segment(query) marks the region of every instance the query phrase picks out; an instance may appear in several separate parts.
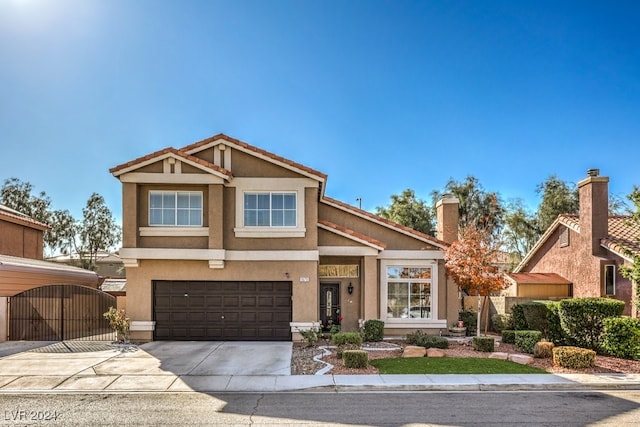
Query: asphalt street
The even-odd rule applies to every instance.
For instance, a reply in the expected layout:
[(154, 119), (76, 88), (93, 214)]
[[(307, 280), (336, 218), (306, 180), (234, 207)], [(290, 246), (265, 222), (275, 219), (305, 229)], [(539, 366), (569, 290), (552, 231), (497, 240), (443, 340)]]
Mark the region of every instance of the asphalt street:
[(4, 394), (0, 403), (0, 425), (135, 425), (139, 426), (186, 425), (247, 425), (402, 426), (430, 425), (445, 426), (493, 426), (534, 425), (539, 426), (640, 425), (640, 391), (622, 391), (608, 392), (595, 391), (591, 392), (410, 392), (313, 393), (309, 392), (283, 393), (143, 393), (121, 394)]

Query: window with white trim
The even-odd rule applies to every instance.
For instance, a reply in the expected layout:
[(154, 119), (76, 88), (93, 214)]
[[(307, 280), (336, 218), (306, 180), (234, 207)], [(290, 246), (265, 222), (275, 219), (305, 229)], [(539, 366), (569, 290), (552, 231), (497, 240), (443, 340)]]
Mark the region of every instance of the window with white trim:
[(149, 226), (188, 226), (201, 227), (203, 223), (203, 213), (202, 204), (203, 193), (199, 191), (149, 191)]
[(615, 265), (610, 264), (604, 266), (604, 279), (605, 295), (615, 295)]
[(295, 192), (244, 192), (244, 227), (295, 227), (297, 224), (297, 204)]
[(398, 266), (392, 265), (386, 267), (387, 297), (387, 319), (432, 319), (432, 268), (429, 266)]

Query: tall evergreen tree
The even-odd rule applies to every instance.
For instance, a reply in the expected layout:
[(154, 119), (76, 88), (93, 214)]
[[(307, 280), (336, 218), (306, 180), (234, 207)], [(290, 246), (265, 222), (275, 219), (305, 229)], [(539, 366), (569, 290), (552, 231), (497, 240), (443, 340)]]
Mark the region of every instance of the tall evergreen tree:
[(376, 207), (376, 214), (395, 222), (430, 235), (434, 235), (434, 219), (433, 210), (422, 200), (416, 197), (413, 189), (406, 189), (400, 195), (391, 195), (391, 202), (388, 207)]

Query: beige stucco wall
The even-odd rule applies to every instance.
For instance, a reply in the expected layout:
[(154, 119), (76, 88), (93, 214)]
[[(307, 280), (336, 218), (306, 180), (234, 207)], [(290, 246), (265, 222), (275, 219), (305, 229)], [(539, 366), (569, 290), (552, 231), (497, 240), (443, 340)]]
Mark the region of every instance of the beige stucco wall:
[[(294, 322), (314, 322), (318, 320), (318, 263), (314, 261), (288, 261), (268, 262), (264, 261), (240, 262), (225, 262), (225, 269), (209, 269), (207, 262), (197, 261), (141, 260), (139, 268), (127, 268), (127, 314), (134, 321), (153, 321), (153, 293), (152, 280), (239, 281), (292, 281), (292, 301), (293, 309), (292, 318)], [(136, 340), (152, 340), (153, 332), (132, 331), (131, 339)], [(302, 282), (299, 278), (309, 278), (309, 282)], [(135, 300), (135, 304), (130, 303)]]

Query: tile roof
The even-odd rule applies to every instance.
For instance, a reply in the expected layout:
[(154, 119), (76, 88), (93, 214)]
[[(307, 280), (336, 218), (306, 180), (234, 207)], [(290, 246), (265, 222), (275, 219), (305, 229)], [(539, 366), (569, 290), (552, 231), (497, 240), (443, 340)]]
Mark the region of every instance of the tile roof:
[(640, 224), (632, 220), (632, 216), (610, 216), (608, 225), (609, 237), (601, 240), (602, 246), (625, 258), (630, 258), (625, 252), (629, 251), (636, 255), (640, 255)]
[(40, 230), (45, 231), (49, 230), (50, 228), (47, 224), (37, 221), (27, 215), (21, 213), (4, 205), (0, 205), (0, 219), (4, 219), (8, 221), (13, 223), (17, 223), (23, 225)]
[(382, 217), (363, 210), (324, 195), (321, 201), (338, 206), (342, 208), (358, 215), (374, 221), (388, 227), (412, 236), (441, 248), (445, 248), (449, 246), (449, 244), (434, 237), (405, 226), (394, 222)]
[(343, 235), (346, 237), (350, 237), (354, 240), (364, 242), (369, 244), (369, 246), (373, 246), (380, 250), (386, 249), (386, 243), (380, 241), (368, 236), (345, 227), (339, 225), (325, 220), (319, 220), (318, 223), (328, 229), (337, 231), (339, 235)]
[(179, 150), (188, 153), (197, 152), (199, 148), (203, 148), (209, 144), (218, 140), (223, 140), (233, 145), (240, 147), (249, 152), (252, 152), (269, 158), (276, 161), (316, 176), (324, 181), (327, 179), (327, 175), (314, 169), (259, 148), (246, 143), (246, 142), (230, 137), (222, 133), (210, 137), (186, 146)]
[[(611, 215), (608, 219), (608, 236), (600, 240), (601, 246), (621, 257), (629, 259), (628, 251), (635, 255), (640, 255), (640, 225), (631, 220), (632, 216), (620, 215)], [(514, 272), (518, 272), (525, 267), (531, 258), (558, 227), (561, 224), (569, 228), (578, 233), (580, 233), (579, 215), (573, 214), (561, 214), (547, 230), (514, 270)]]
[(109, 171), (116, 176), (120, 175), (123, 171), (138, 165), (140, 165), (167, 154), (172, 154), (185, 160), (199, 164), (199, 165), (230, 178), (232, 177), (232, 173), (228, 170), (179, 150), (172, 147), (170, 147), (154, 152), (111, 168)]
[(571, 284), (572, 282), (555, 273), (508, 273), (507, 276), (513, 282), (520, 284), (549, 284), (564, 285)]

